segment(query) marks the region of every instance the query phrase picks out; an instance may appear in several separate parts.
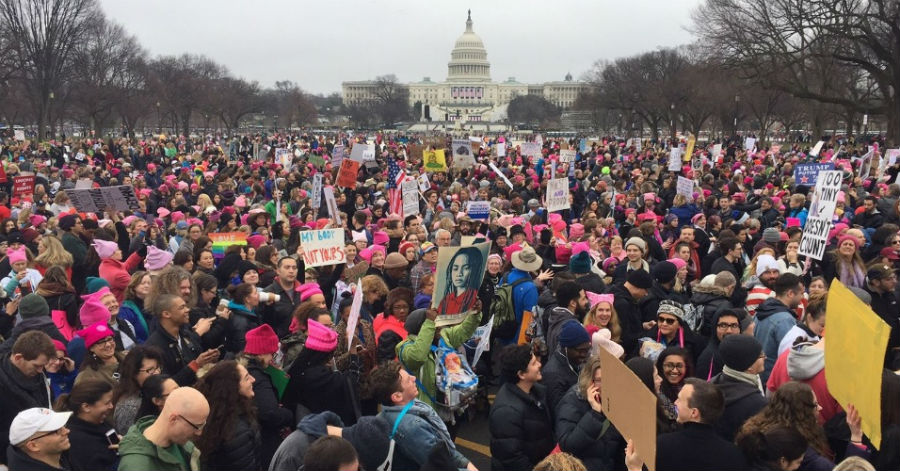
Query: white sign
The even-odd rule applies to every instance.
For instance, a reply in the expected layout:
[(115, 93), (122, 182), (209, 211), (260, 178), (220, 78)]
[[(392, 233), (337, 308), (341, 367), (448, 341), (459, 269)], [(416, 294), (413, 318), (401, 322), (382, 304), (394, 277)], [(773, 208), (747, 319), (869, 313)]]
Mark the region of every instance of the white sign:
[(355, 143), (352, 148), (350, 158), (361, 163), (375, 160), (375, 144)]
[(313, 176), (313, 188), (312, 186), (313, 198), (311, 204), (312, 207), (318, 209), (321, 205), (322, 192), (323, 186), (323, 177), (321, 173), (318, 173)]
[(467, 209), (467, 213), (470, 218), (476, 220), (488, 220), (490, 213), (490, 201), (469, 201)]
[(356, 329), (360, 315), (363, 298), (362, 278), (361, 277), (357, 284), (354, 294), (350, 312), (348, 317), (346, 335), (348, 343), (348, 352), (356, 353), (351, 349), (354, 338), (357, 338)]
[(490, 168), (499, 176), (510, 189), (513, 189), (513, 186), (511, 182), (493, 162), (492, 162), (490, 163), (489, 164)]
[(420, 191), (425, 192), (431, 189), (431, 186), (426, 173), (423, 173), (417, 177), (417, 181)]
[(720, 143), (714, 145), (712, 150), (711, 155), (714, 158), (718, 157), (721, 154), (722, 150), (722, 144)]
[(678, 147), (672, 147), (669, 158), (668, 165), (668, 170), (671, 172), (677, 172), (681, 170), (681, 149)]
[(401, 185), (403, 206), (402, 208), (404, 216), (415, 215), (419, 213), (419, 196), (417, 182), (415, 181), (403, 181)]
[(472, 364), (471, 365), (473, 369), (477, 364), (484, 351), (490, 351), (490, 339), (494, 317), (492, 316), (488, 322), (483, 326), (478, 327), (473, 337), (478, 339), (478, 343), (475, 350)]
[(831, 221), (836, 207), (837, 196), (841, 189), (842, 177), (842, 171), (836, 170), (820, 171), (818, 175), (814, 192), (811, 201), (809, 215)]
[(501, 143), (497, 143), (495, 144), (496, 148), (497, 156), (500, 157), (506, 156), (506, 144), (507, 143), (503, 142)]
[(748, 137), (745, 140), (744, 145), (744, 149), (749, 152), (750, 152), (755, 148), (756, 144), (756, 138)]
[(812, 149), (811, 148), (810, 155), (813, 156), (818, 156), (825, 142), (823, 141), (818, 141)]
[(552, 179), (548, 181), (547, 190), (547, 208), (548, 212), (553, 212), (570, 208), (569, 199), (568, 178), (560, 178), (558, 179)]
[(292, 152), (288, 149), (284, 148), (279, 148), (275, 150), (275, 161), (280, 164), (286, 169), (290, 169), (294, 156)]
[(303, 250), (303, 257), (306, 268), (345, 263), (346, 259), (344, 248), (345, 244), (343, 230), (341, 229), (322, 229), (324, 230), (304, 231), (299, 232), (300, 240)]
[(827, 245), (829, 231), (831, 230), (832, 224), (831, 220), (812, 216), (809, 216), (804, 227), (798, 253), (821, 261)]
[(75, 189), (89, 189), (93, 188), (93, 180), (86, 178), (82, 179), (78, 179), (76, 182)]
[(573, 162), (576, 157), (576, 151), (573, 149), (564, 149), (560, 150), (559, 157), (559, 161), (563, 163)]
[(25, 137), (24, 130), (15, 130), (14, 132), (14, 136), (15, 140), (20, 141), (24, 141)]
[(331, 163), (334, 168), (339, 168), (341, 162), (345, 157), (345, 147), (342, 145), (335, 145), (333, 149), (332, 154)]
[(690, 179), (680, 176), (678, 176), (676, 191), (677, 194), (681, 194), (685, 196), (689, 199), (693, 199), (693, 193), (694, 181)]
[(870, 173), (872, 161), (874, 157), (875, 151), (871, 150), (861, 157), (861, 163), (859, 167), (858, 175), (863, 179), (868, 178)]
[(541, 145), (537, 143), (533, 142), (526, 142), (521, 145), (521, 152), (522, 156), (527, 156), (540, 157), (542, 154), (541, 149)]
[(454, 139), (452, 142), (453, 160), (453, 168), (470, 168), (475, 166), (475, 160), (472, 152), (471, 145), (469, 140), (458, 140)]
[(331, 217), (335, 220), (336, 224), (340, 225), (341, 223), (340, 213), (334, 195), (332, 187), (327, 187), (323, 189), (326, 206)]
[(69, 189), (65, 190), (76, 209), (81, 212), (101, 212), (107, 208), (111, 208), (117, 211), (134, 210), (139, 210), (138, 200), (135, 194), (133, 186), (129, 185), (121, 185), (119, 186), (104, 187), (93, 189)]

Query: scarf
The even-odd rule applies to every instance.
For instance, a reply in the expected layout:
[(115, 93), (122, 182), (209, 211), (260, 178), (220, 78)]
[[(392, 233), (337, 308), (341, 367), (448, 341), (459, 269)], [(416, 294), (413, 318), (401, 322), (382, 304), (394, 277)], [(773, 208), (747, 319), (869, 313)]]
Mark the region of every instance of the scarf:
[(725, 365), (721, 371), (724, 375), (743, 382), (753, 385), (759, 390), (760, 394), (763, 394), (763, 389), (759, 374), (752, 374), (735, 370)]
[(70, 287), (60, 283), (46, 281), (42, 281), (37, 287), (36, 294), (45, 297), (55, 296), (67, 293), (74, 293), (74, 290)]
[(851, 287), (864, 288), (864, 272), (854, 263), (852, 262), (846, 263), (840, 260), (839, 265), (840, 269), (839, 278), (846, 286)]

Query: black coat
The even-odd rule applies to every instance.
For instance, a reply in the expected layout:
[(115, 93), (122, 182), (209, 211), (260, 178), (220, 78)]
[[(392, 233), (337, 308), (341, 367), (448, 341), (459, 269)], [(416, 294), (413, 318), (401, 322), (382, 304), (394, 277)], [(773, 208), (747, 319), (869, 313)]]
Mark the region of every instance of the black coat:
[(505, 471), (530, 470), (551, 452), (556, 443), (553, 434), (553, 428), (546, 399), (546, 389), (538, 383), (533, 386), (530, 393), (526, 393), (516, 385), (509, 383), (504, 383), (498, 392), (490, 411), (490, 432), (491, 436), (490, 447), (492, 458), (492, 471)]
[(614, 294), (614, 307), (622, 329), (622, 343), (625, 350), (629, 355), (637, 351), (638, 344), (637, 341), (641, 336), (643, 331), (641, 317), (641, 313), (637, 302), (623, 284), (616, 284), (610, 288), (609, 293)]
[(225, 344), (225, 351), (235, 354), (243, 352), (246, 342), (245, 336), (247, 332), (258, 327), (262, 324), (262, 319), (254, 312), (232, 307), (228, 327), (228, 335)]
[(655, 280), (648, 293), (648, 295), (641, 299), (638, 304), (641, 312), (642, 322), (655, 321), (657, 317), (659, 305), (662, 300), (670, 300), (682, 305), (690, 302), (685, 294), (672, 291), (666, 288)]
[[(269, 324), (275, 331), (279, 338), (283, 338), (289, 334), (289, 327), (292, 320), (292, 316), (296, 306), (300, 304), (300, 295), (295, 292), (289, 295), (283, 289), (277, 280), (263, 290), (266, 292), (276, 294), (280, 296), (279, 300), (271, 304), (266, 304), (262, 312), (262, 318), (264, 322)], [(302, 270), (297, 273), (303, 274)]]
[(145, 345), (158, 347), (162, 352), (162, 372), (171, 376), (181, 386), (193, 386), (197, 379), (196, 371), (190, 367), (190, 363), (202, 353), (200, 338), (188, 326), (182, 326), (179, 333), (182, 347), (179, 351), (176, 339), (170, 335), (161, 326), (156, 328), (146, 341)]
[(565, 395), (558, 406), (555, 422), (556, 438), (561, 450), (571, 454), (580, 459), (589, 471), (604, 471), (618, 469), (624, 469), (624, 457), (625, 441), (608, 419), (601, 413), (593, 410), (588, 402), (577, 395), (577, 386), (573, 386)]
[(212, 471), (224, 470), (245, 471), (260, 471), (259, 453), (261, 445), (260, 431), (244, 417), (239, 417), (232, 426), (232, 432), (229, 439), (222, 443), (213, 451), (201, 454), (201, 469)]
[(210, 305), (198, 305), (191, 309), (189, 314), (190, 324), (195, 325), (200, 319), (207, 318), (214, 318), (209, 330), (204, 335), (200, 336), (201, 343), (203, 350), (217, 348), (221, 345), (226, 344), (229, 324), (229, 320), (216, 315), (215, 309)]
[(542, 367), (542, 378), (541, 382), (546, 388), (546, 397), (552, 417), (556, 417), (558, 406), (560, 401), (567, 392), (578, 381), (578, 375), (569, 364), (567, 357), (560, 351), (550, 353), (548, 362)]
[(23, 375), (12, 363), (9, 354), (0, 356), (0, 405), (0, 444), (0, 462), (5, 463), (6, 459), (5, 455), (9, 441), (8, 431), (13, 420), (18, 413), (24, 410), (36, 407), (51, 408), (51, 395), (46, 377), (43, 373), (30, 378)]
[(8, 459), (7, 464), (9, 469), (14, 470), (37, 471), (59, 471), (72, 469), (68, 466), (65, 454), (61, 458), (61, 468), (56, 468), (30, 457), (23, 452), (20, 448), (9, 446), (6, 450), (6, 455)]
[(41, 331), (47, 334), (51, 339), (60, 341), (64, 344), (68, 344), (68, 340), (61, 334), (49, 316), (42, 316), (38, 317), (25, 319), (16, 324), (13, 328), (9, 337), (0, 346), (0, 355), (11, 352), (13, 345), (21, 334), (31, 331)]
[(729, 442), (733, 442), (736, 434), (741, 427), (748, 419), (762, 410), (768, 402), (757, 387), (746, 382), (738, 380), (720, 373), (709, 382), (718, 386), (725, 399), (725, 408), (715, 427), (720, 436)]
[(358, 356), (351, 355), (351, 366), (347, 372), (333, 371), (329, 365), (322, 365), (312, 366), (304, 370), (300, 361), (295, 361), (288, 372), (290, 379), (283, 397), (283, 402), (289, 409), (294, 410), (298, 404), (306, 407), (310, 412), (317, 413), (327, 411), (331, 411), (339, 415), (343, 423), (348, 426), (356, 423), (359, 406), (357, 388), (360, 367)]
[(682, 430), (657, 436), (657, 456), (656, 471), (681, 471), (688, 470), (697, 471), (744, 470), (749, 468), (743, 455), (735, 445), (725, 440), (718, 435), (712, 426), (693, 422), (685, 423)]
[(255, 380), (253, 385), (254, 395), (254, 402), (256, 406), (262, 444), (260, 455), (260, 461), (263, 469), (268, 469), (269, 463), (281, 442), (280, 432), (284, 427), (291, 428), (295, 425), (292, 411), (281, 406), (276, 389), (269, 375), (265, 373), (263, 366), (254, 360), (250, 360), (247, 365), (247, 370)]
[(106, 437), (106, 432), (113, 428), (107, 424), (95, 424), (87, 422), (73, 415), (69, 420), (66, 426), (70, 431), (69, 436), (71, 446), (67, 453), (70, 466), (72, 471), (93, 471), (108, 470), (112, 471), (117, 468), (119, 459), (116, 451), (109, 448), (110, 444)]

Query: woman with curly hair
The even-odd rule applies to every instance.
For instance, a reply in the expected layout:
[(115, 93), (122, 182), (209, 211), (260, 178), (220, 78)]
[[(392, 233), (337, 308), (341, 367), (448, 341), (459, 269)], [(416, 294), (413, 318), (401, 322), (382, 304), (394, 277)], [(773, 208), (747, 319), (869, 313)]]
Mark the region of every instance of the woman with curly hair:
[(38, 254), (34, 261), (34, 268), (44, 275), (49, 268), (56, 265), (61, 266), (65, 271), (67, 279), (71, 280), (72, 267), (74, 260), (72, 256), (62, 245), (59, 239), (52, 235), (44, 235), (38, 245)]
[(393, 289), (388, 293), (384, 312), (376, 316), (372, 324), (374, 329), (374, 335), (376, 339), (386, 330), (391, 330), (397, 333), (401, 338), (406, 339), (408, 334), (404, 326), (404, 323), (408, 315), (412, 311), (414, 294), (411, 289), (403, 287), (399, 287)]
[(233, 360), (227, 360), (218, 363), (201, 378), (196, 387), (208, 400), (210, 407), (210, 412), (201, 436), (194, 443), (201, 451), (201, 470), (260, 470), (260, 461), (261, 439), (253, 399), (254, 395), (253, 384), (255, 380), (244, 366)]
[(760, 412), (746, 421), (739, 431), (736, 437), (736, 442), (740, 443), (745, 437), (760, 433), (765, 434), (778, 427), (785, 427), (799, 432), (808, 442), (809, 448), (803, 458), (802, 469), (830, 469), (835, 465), (831, 461), (834, 455), (829, 446), (824, 430), (818, 421), (818, 415), (821, 408), (813, 391), (808, 384), (791, 381), (783, 385), (773, 394), (768, 403)]

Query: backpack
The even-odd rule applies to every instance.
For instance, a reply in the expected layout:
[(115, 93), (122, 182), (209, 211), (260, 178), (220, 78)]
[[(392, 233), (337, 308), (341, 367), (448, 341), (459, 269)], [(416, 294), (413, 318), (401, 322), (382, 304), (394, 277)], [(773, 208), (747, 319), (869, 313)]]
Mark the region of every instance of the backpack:
[(511, 284), (508, 284), (508, 273), (503, 280), (504, 284), (496, 289), (493, 301), (492, 299), (489, 311), (494, 320), (492, 331), (493, 337), (506, 339), (510, 338), (517, 334), (517, 327), (513, 295), (515, 287), (522, 283), (531, 280), (526, 277), (518, 280)]

